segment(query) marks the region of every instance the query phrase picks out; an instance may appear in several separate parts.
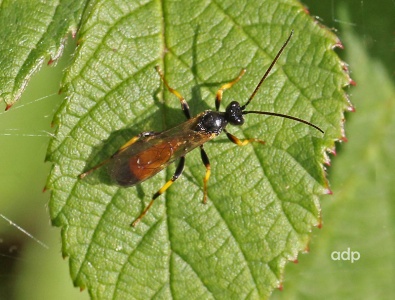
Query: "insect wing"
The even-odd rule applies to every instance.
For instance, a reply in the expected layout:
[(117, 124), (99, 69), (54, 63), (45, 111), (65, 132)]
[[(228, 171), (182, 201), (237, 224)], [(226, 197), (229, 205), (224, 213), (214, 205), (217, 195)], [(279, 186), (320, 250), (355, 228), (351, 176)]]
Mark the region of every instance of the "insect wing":
[(142, 138), (131, 145), (118, 154), (113, 157), (109, 163), (109, 172), (111, 176), (119, 185), (126, 186), (132, 186), (152, 177), (177, 159), (185, 155), (192, 150), (210, 140), (214, 136), (193, 130), (196, 126), (197, 121), (196, 117), (170, 129), (153, 136)]

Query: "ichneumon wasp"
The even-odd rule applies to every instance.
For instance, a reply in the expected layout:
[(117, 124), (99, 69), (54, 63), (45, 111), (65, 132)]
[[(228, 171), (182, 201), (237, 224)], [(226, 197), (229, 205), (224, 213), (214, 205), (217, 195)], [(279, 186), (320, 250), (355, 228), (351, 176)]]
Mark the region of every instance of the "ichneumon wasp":
[(178, 91), (170, 87), (158, 65), (156, 69), (167, 89), (180, 100), (182, 111), (188, 120), (170, 129), (160, 132), (143, 132), (131, 139), (109, 158), (79, 176), (82, 179), (95, 170), (104, 165), (108, 165), (108, 170), (112, 179), (121, 186), (128, 187), (138, 184), (152, 177), (179, 158), (178, 165), (174, 174), (153, 196), (150, 202), (139, 216), (132, 222), (131, 226), (136, 226), (147, 213), (156, 198), (165, 192), (179, 177), (183, 172), (186, 154), (198, 147), (200, 148), (201, 158), (206, 170), (203, 180), (203, 203), (207, 202), (207, 184), (211, 171), (209, 159), (203, 147), (206, 142), (217, 137), (223, 130), (230, 141), (240, 146), (253, 142), (265, 143), (261, 140), (253, 138), (242, 140), (228, 132), (226, 128), (228, 124), (239, 126), (244, 124), (244, 115), (251, 114), (257, 114), (281, 117), (304, 123), (324, 133), (319, 127), (309, 122), (296, 117), (273, 112), (245, 110), (255, 96), (290, 40), (293, 32), (289, 36), (277, 54), (246, 103), (242, 106), (236, 101), (232, 101), (226, 108), (224, 113), (219, 111), (224, 91), (230, 88), (239, 81), (247, 70), (243, 69), (236, 79), (221, 86), (216, 94), (215, 105), (216, 111), (207, 110), (191, 118), (189, 107), (186, 101)]

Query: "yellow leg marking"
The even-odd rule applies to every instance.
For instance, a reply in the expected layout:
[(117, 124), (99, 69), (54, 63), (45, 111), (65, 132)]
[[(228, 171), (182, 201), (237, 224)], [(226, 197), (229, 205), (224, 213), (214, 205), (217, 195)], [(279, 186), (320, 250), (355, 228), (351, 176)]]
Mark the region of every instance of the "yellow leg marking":
[(132, 222), (131, 226), (136, 227), (137, 225), (146, 214), (153, 204), (155, 199), (162, 194), (173, 184), (175, 180), (172, 177), (172, 179), (166, 182), (165, 185), (160, 188), (154, 195), (151, 201), (150, 202), (141, 214)]
[(153, 204), (154, 203), (154, 199), (153, 198), (144, 210), (140, 215), (140, 216), (133, 221), (131, 225), (131, 226), (136, 227), (137, 225), (146, 214), (150, 208)]
[(252, 142), (257, 142), (262, 144), (266, 144), (264, 143), (266, 142), (258, 139), (253, 138), (251, 139), (247, 139), (243, 140), (237, 139), (237, 143), (235, 143), (239, 146), (244, 146)]
[(210, 166), (206, 166), (206, 173), (204, 178), (203, 179), (204, 186), (202, 187), (204, 188), (203, 191), (204, 192), (203, 203), (206, 204), (207, 202), (207, 183), (209, 179), (211, 174), (211, 170)]
[(173, 178), (172, 180), (171, 178), (170, 180), (166, 182), (164, 186), (154, 195), (154, 199), (165, 192), (174, 182)]
[(226, 131), (225, 132), (227, 135), (228, 139), (239, 146), (244, 146), (252, 142), (257, 142), (262, 144), (266, 144), (264, 143), (266, 142), (259, 139), (254, 138), (242, 140), (239, 139), (235, 136)]
[(162, 80), (170, 92), (174, 94), (181, 102), (184, 102), (185, 100), (183, 96), (176, 90), (170, 87), (163, 74), (159, 66), (157, 66), (155, 67)]
[(245, 74), (246, 70), (247, 69), (242, 69), (238, 77), (236, 78), (232, 81), (221, 86), (219, 90), (217, 91), (216, 95), (217, 103), (216, 105), (218, 106), (217, 109), (219, 108), (219, 103), (221, 102), (223, 93), (225, 90), (230, 88), (241, 79), (241, 77)]
[(182, 109), (187, 119), (191, 119), (189, 107), (184, 97), (176, 90), (170, 87), (163, 74), (159, 66), (155, 66), (156, 69), (161, 78), (168, 90), (178, 98), (181, 104)]
[(185, 157), (183, 155), (180, 159), (179, 163), (174, 174), (172, 178), (168, 181), (153, 195), (152, 199), (148, 205), (140, 215), (131, 225), (134, 227), (137, 225), (146, 214), (150, 208), (153, 204), (154, 200), (168, 189), (179, 177), (182, 173), (184, 168), (185, 161)]
[[(116, 153), (117, 154), (123, 151), (127, 148), (133, 144), (138, 140), (140, 139), (140, 136), (135, 136), (122, 146), (119, 149)], [(115, 155), (114, 153), (113, 157)]]
[(180, 101), (183, 102), (185, 101), (184, 97), (176, 90), (168, 86), (166, 82), (166, 85), (169, 91), (174, 94), (177, 98), (179, 98)]

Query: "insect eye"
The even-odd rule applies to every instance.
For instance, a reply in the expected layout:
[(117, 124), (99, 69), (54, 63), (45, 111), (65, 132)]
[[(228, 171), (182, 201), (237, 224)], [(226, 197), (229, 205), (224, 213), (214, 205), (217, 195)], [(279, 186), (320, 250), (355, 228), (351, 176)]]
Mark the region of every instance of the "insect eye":
[(239, 103), (237, 101), (233, 101), (227, 106), (226, 111), (226, 117), (227, 121), (233, 125), (240, 125), (244, 124), (244, 118), (242, 114), (242, 110)]

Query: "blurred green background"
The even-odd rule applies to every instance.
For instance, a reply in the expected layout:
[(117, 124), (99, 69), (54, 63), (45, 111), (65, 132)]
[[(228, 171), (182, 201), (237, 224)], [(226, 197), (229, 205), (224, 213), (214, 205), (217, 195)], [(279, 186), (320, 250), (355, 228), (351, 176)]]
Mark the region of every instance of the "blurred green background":
[[(393, 202), (395, 198), (394, 177), (395, 160), (391, 152), (395, 148), (394, 87), (395, 65), (395, 2), (390, 0), (372, 1), (360, 1), (310, 0), (304, 2), (311, 14), (328, 27), (336, 31), (344, 46), (344, 50), (336, 50), (349, 65), (351, 76), (357, 83), (357, 87), (347, 87), (346, 90), (356, 108), (356, 113), (347, 113), (346, 132), (348, 143), (336, 144), (337, 157), (332, 157), (332, 166), (328, 168), (333, 195), (322, 197), (323, 228), (313, 230), (309, 254), (300, 254), (297, 264), (289, 263), (286, 269), (282, 291), (275, 291), (272, 299), (395, 299), (394, 221), (395, 211)], [(0, 103), (0, 214), (26, 230), (46, 246), (27, 236), (4, 219), (0, 217), (0, 299), (88, 299), (87, 293), (74, 288), (68, 273), (68, 261), (61, 258), (60, 229), (51, 227), (47, 210), (49, 192), (42, 193), (50, 167), (44, 160), (48, 142), (53, 130), (50, 125), (54, 113), (64, 97), (58, 93), (62, 72), (69, 62), (75, 41), (69, 40), (69, 45), (63, 57), (56, 67), (43, 66), (40, 72), (34, 76), (21, 100), (8, 111), (4, 113), (5, 104)], [(352, 263), (346, 260), (333, 261), (330, 255), (335, 251), (341, 252), (349, 249), (360, 254), (360, 259)]]

